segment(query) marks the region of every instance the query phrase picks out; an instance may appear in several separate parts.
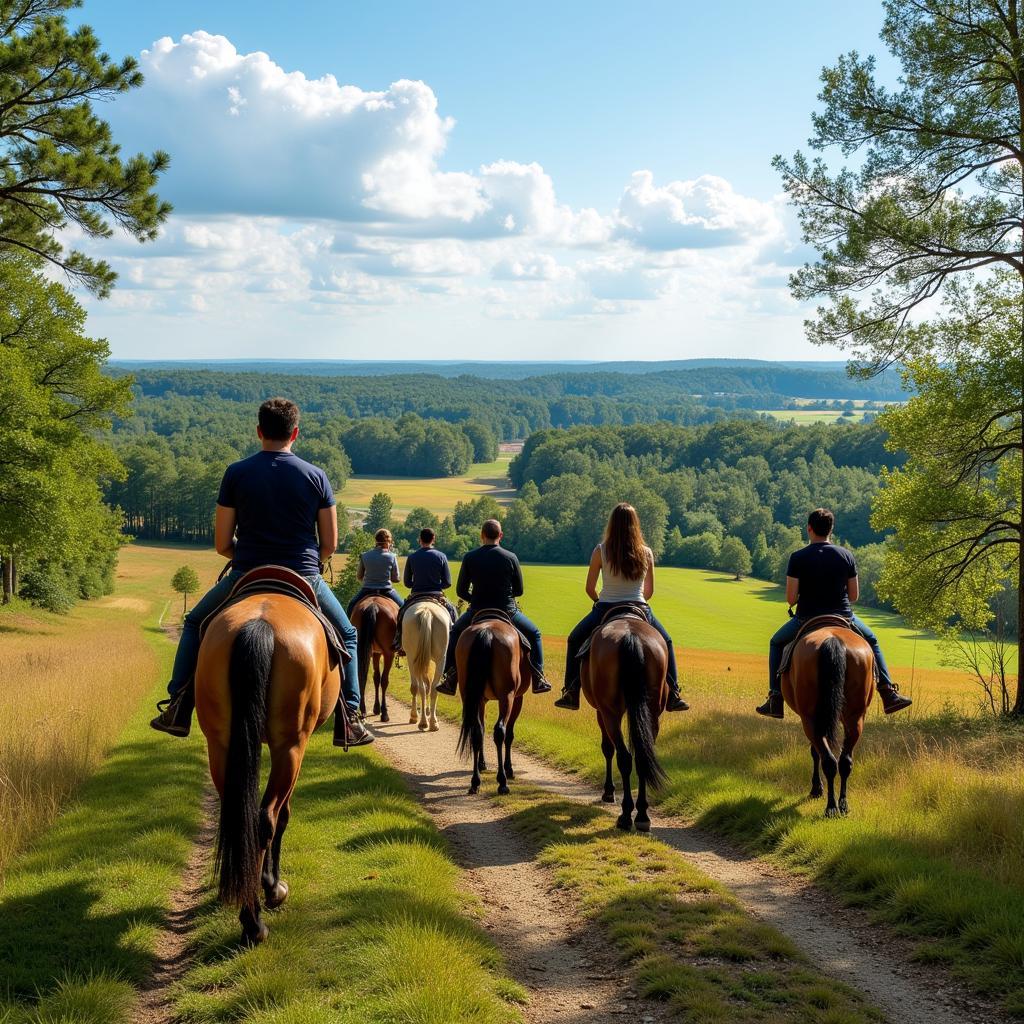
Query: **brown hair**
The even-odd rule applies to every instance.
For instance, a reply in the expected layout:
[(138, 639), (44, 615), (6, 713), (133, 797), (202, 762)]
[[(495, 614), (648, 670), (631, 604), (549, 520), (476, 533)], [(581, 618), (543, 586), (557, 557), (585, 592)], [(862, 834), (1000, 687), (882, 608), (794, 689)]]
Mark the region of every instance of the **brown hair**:
[(818, 508), (810, 513), (808, 519), (808, 525), (815, 534), (826, 538), (830, 536), (834, 528), (835, 518), (834, 514), (831, 510), (823, 508)]
[(259, 409), (258, 416), (258, 423), (263, 437), (268, 440), (277, 441), (288, 441), (299, 423), (300, 414), (299, 407), (293, 402), (283, 397), (274, 397), (263, 402)]
[(435, 531), (429, 527), (424, 527), (419, 534), (419, 540), (423, 543), (430, 544), (434, 543), (436, 536)]
[(391, 531), (385, 528), (380, 528), (375, 534), (375, 542), (377, 546), (391, 546), (393, 539)]
[(498, 540), (502, 533), (502, 528), (500, 522), (496, 519), (488, 519), (483, 524), (481, 528), (481, 533), (483, 537), (489, 540)]
[(629, 580), (640, 580), (645, 577), (649, 567), (649, 558), (638, 515), (633, 505), (623, 502), (614, 507), (608, 521), (603, 540), (603, 557), (610, 571)]

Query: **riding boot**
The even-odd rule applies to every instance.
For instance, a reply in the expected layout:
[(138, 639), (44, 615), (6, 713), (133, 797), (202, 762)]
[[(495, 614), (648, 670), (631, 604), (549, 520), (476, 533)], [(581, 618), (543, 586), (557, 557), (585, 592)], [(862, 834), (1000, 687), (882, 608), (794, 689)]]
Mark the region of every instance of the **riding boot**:
[(457, 668), (453, 665), (446, 670), (442, 680), (436, 685), (436, 692), (452, 696), (457, 694), (458, 677)]
[(333, 745), (346, 748), (355, 746), (366, 745), (374, 741), (374, 737), (352, 713), (347, 713), (340, 697), (334, 715)]
[(159, 701), (157, 705), (159, 713), (150, 723), (153, 729), (178, 737), (187, 737), (190, 732), (195, 701), (194, 679), (190, 679), (175, 696)]
[(580, 706), (580, 698), (581, 682), (579, 678), (567, 681), (563, 688), (561, 696), (554, 702), (554, 706), (567, 710), (578, 710)]
[(668, 679), (669, 694), (666, 706), (666, 710), (670, 712), (681, 711), (686, 711), (690, 709), (689, 704), (682, 698), (679, 684), (677, 680)]
[(770, 691), (766, 703), (756, 708), (756, 712), (761, 715), (777, 719), (784, 719), (784, 703), (781, 691)]
[(897, 712), (911, 706), (913, 700), (900, 694), (897, 685), (893, 683), (879, 683), (876, 689), (882, 701), (884, 710), (887, 715)]
[(545, 676), (542, 669), (531, 666), (532, 672), (532, 694), (543, 694), (551, 692), (552, 686)]

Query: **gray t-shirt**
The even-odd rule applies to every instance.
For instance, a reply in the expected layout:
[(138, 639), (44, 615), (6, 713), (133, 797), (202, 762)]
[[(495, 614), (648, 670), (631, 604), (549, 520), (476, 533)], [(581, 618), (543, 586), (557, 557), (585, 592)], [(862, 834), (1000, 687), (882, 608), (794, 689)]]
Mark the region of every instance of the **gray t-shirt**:
[(397, 558), (393, 551), (387, 550), (380, 547), (376, 547), (363, 553), (361, 559), (364, 570), (363, 586), (367, 588), (380, 589), (387, 589), (391, 587), (393, 582), (397, 582), (399, 578)]

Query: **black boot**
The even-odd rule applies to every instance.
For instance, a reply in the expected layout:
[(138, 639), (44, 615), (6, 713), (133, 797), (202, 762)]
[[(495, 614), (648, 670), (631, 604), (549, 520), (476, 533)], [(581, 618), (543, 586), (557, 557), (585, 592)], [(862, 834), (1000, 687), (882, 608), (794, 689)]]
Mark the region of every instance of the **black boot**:
[(453, 665), (446, 669), (445, 673), (442, 679), (436, 686), (436, 692), (452, 696), (457, 694), (458, 677), (456, 667)]
[(897, 685), (893, 683), (878, 683), (877, 690), (883, 704), (883, 708), (886, 714), (892, 714), (911, 706), (913, 700), (900, 694)]
[(567, 682), (563, 688), (561, 696), (554, 702), (554, 706), (567, 710), (578, 710), (580, 706), (580, 698), (581, 682), (579, 678)]
[(689, 705), (681, 696), (680, 688), (677, 680), (669, 679), (668, 681), (669, 693), (666, 708), (667, 712), (686, 711), (690, 709)]
[(781, 691), (770, 691), (766, 703), (756, 708), (756, 712), (764, 716), (779, 719), (784, 719), (784, 703)]
[(334, 719), (333, 745), (345, 748), (370, 744), (374, 741), (374, 737), (352, 713), (346, 713), (340, 698), (335, 710)]
[(190, 680), (174, 697), (159, 701), (157, 705), (159, 713), (150, 723), (153, 729), (178, 737), (187, 737), (190, 732), (195, 701), (194, 680)]

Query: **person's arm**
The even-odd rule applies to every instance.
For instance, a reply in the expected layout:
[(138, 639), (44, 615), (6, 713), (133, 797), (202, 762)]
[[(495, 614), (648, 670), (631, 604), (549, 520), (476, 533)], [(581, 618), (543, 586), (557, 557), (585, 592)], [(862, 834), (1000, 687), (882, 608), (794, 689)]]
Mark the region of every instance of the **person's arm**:
[(653, 553), (648, 553), (648, 570), (643, 583), (643, 588), (642, 592), (645, 599), (649, 601), (653, 595), (655, 590), (654, 565)]
[(787, 576), (786, 581), (786, 600), (788, 605), (792, 606), (797, 604), (799, 596), (799, 580), (791, 576)]
[(362, 553), (360, 556), (360, 563), (357, 572), (357, 580), (361, 581), (365, 578), (366, 568), (364, 559)]
[(322, 563), (329, 561), (338, 547), (339, 535), (336, 504), (319, 509), (317, 516), (317, 531), (319, 543), (319, 558)]
[(513, 564), (513, 568), (512, 593), (514, 598), (518, 598), (524, 594), (524, 583), (522, 573), (521, 566), (516, 555), (510, 553)]
[(461, 565), (456, 587), (456, 593), (459, 598), (468, 603), (471, 603), (471, 592), (469, 575), (467, 571), (467, 561), (465, 558)]
[(229, 560), (233, 559), (235, 551), (235, 544), (234, 537), (237, 520), (236, 509), (217, 504), (215, 516), (215, 547), (218, 554)]
[(396, 583), (400, 581), (398, 566), (397, 557), (392, 555), (390, 578), (392, 583)]
[(413, 585), (413, 575), (411, 559), (411, 553), (406, 559), (403, 574), (403, 584), (407, 589), (411, 589)]
[(443, 589), (446, 590), (451, 587), (452, 583), (450, 565), (446, 556), (442, 554), (443, 570)]
[(854, 576), (848, 579), (847, 587), (848, 597), (851, 604), (856, 602), (859, 597), (859, 576)]
[(597, 589), (597, 581), (602, 567), (602, 563), (600, 547), (595, 547), (592, 553), (585, 586), (586, 593), (591, 600), (596, 603), (599, 597)]

